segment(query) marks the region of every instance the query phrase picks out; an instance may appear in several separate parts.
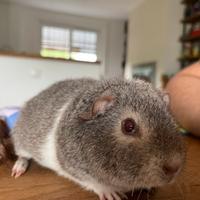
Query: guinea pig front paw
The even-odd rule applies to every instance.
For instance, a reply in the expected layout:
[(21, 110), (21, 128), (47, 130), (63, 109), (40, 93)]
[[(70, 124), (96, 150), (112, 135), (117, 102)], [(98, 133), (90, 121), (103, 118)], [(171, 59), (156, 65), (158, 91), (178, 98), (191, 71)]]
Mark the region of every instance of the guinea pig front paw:
[(128, 199), (126, 195), (124, 193), (118, 192), (120, 193), (113, 191), (104, 191), (100, 193), (99, 194), (99, 199), (102, 200), (117, 200)]
[(25, 173), (25, 172), (28, 167), (29, 163), (28, 159), (21, 157), (19, 157), (17, 161), (15, 163), (12, 169), (11, 177), (12, 175), (14, 178), (18, 178), (20, 176)]

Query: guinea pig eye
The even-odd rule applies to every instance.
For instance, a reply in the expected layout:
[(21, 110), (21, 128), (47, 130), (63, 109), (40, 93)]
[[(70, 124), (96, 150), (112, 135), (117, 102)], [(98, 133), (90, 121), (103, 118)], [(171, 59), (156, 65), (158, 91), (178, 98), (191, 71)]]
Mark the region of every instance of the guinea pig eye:
[(121, 122), (121, 128), (123, 133), (127, 135), (133, 135), (136, 131), (136, 126), (137, 126), (135, 121), (131, 118), (128, 118), (124, 120)]

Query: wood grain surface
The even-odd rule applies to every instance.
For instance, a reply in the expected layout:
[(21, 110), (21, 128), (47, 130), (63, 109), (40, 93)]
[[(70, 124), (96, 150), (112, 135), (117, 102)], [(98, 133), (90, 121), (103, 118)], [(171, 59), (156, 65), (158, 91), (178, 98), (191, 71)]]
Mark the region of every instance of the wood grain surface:
[[(53, 172), (47, 169), (40, 167), (36, 163), (32, 163), (28, 171), (21, 178), (15, 179), (10, 176), (13, 163), (11, 162), (7, 162), (0, 165), (0, 200), (96, 200), (99, 198), (91, 192), (86, 191), (82, 189), (79, 186), (64, 178), (60, 177)], [(155, 194), (148, 199), (155, 200), (200, 200), (200, 140), (196, 138), (192, 137), (185, 137), (188, 149), (186, 166), (183, 172), (177, 180), (176, 182), (171, 185), (161, 188), (156, 189)], [(142, 198), (140, 197), (135, 199), (138, 200)]]

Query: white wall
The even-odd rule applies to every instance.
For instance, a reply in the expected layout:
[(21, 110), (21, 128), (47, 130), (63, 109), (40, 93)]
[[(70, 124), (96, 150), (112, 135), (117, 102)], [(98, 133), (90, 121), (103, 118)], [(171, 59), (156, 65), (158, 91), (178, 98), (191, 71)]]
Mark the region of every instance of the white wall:
[(74, 78), (89, 77), (97, 79), (101, 78), (100, 77), (100, 66), (95, 64), (80, 64), (71, 62), (63, 61), (55, 61), (39, 59), (21, 58), (0, 55), (0, 107), (15, 105), (21, 105), (27, 100), (51, 84), (57, 81), (68, 78)]
[(180, 64), (178, 60), (179, 57), (180, 59), (181, 51), (181, 44), (179, 41), (179, 39), (182, 35), (182, 26), (181, 19), (183, 18), (184, 8), (183, 4), (178, 0), (174, 1), (175, 0), (167, 0), (169, 1), (168, 5), (167, 16), (167, 22), (166, 26), (167, 26), (168, 33), (166, 37), (165, 59), (165, 65), (163, 69), (163, 73), (167, 73), (171, 74), (176, 73), (179, 69), (180, 71)]
[[(40, 53), (40, 36), (41, 26), (44, 24), (59, 26), (66, 26), (78, 27), (87, 29), (96, 30), (99, 34), (99, 41), (98, 45), (99, 53), (99, 59), (101, 62), (101, 75), (109, 77), (113, 75), (113, 67), (116, 72), (116, 76), (122, 76), (122, 72), (121, 68), (123, 49), (123, 44), (124, 36), (123, 32), (124, 20), (116, 20), (95, 18), (89, 17), (77, 16), (69, 14), (55, 12), (34, 8), (19, 4), (14, 3), (10, 3), (9, 10), (9, 35), (9, 43), (12, 49), (16, 51), (31, 53)], [(2, 5), (0, 2), (0, 8)]]
[(56, 61), (38, 59), (19, 58), (0, 55), (0, 107), (14, 105), (21, 105), (28, 99), (49, 85), (59, 80), (66, 78), (89, 77), (96, 78), (98, 79), (104, 76), (108, 77), (115, 76), (122, 76), (122, 70), (121, 65), (122, 61), (124, 33), (123, 32), (124, 20), (103, 19), (78, 16), (38, 9), (14, 3), (9, 4), (7, 0), (0, 0), (0, 50), (4, 45), (9, 46), (11, 50), (18, 52), (39, 54), (40, 50), (40, 29), (43, 24), (46, 24), (60, 26), (69, 26), (94, 30), (98, 31), (99, 35), (99, 42), (98, 46), (99, 50), (99, 58), (101, 64), (76, 63), (72, 62)]
[(9, 4), (3, 1), (1, 2), (0, 3), (0, 50), (2, 49), (6, 49), (9, 45)]
[(131, 74), (131, 70), (132, 66), (142, 63), (155, 62), (157, 63), (157, 67), (156, 82), (158, 87), (160, 84), (160, 78), (161, 74), (166, 73), (170, 74), (176, 72), (179, 68), (178, 58), (180, 54), (180, 45), (178, 40), (181, 34), (182, 30), (180, 20), (183, 14), (183, 8), (179, 0), (169, 0), (165, 1), (155, 0), (144, 0), (138, 7), (131, 12), (129, 18), (129, 32), (128, 49), (128, 53), (126, 71), (126, 77), (130, 78)]
[(109, 29), (107, 36), (107, 46), (108, 46), (106, 50), (106, 61), (105, 76), (108, 77), (118, 77), (122, 76), (123, 72), (122, 66), (124, 47), (124, 21), (110, 21), (112, 22), (108, 23), (108, 31)]

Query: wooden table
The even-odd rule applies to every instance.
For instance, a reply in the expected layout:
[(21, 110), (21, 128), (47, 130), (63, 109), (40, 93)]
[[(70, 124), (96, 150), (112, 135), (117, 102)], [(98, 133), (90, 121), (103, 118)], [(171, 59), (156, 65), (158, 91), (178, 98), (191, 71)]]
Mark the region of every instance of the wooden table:
[[(96, 200), (98, 199), (96, 195), (87, 191), (85, 191), (75, 184), (57, 175), (53, 172), (47, 169), (41, 167), (34, 163), (33, 162), (31, 166), (27, 173), (22, 176), (16, 180), (10, 176), (11, 170), (13, 163), (7, 163), (0, 166), (0, 200)], [(187, 161), (184, 171), (174, 184), (167, 186), (163, 188), (159, 188), (151, 199), (154, 200), (200, 200), (200, 139), (195, 138), (191, 137), (186, 137), (187, 144), (188, 148)]]

